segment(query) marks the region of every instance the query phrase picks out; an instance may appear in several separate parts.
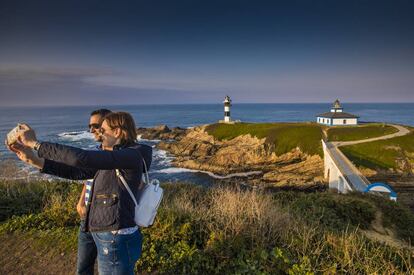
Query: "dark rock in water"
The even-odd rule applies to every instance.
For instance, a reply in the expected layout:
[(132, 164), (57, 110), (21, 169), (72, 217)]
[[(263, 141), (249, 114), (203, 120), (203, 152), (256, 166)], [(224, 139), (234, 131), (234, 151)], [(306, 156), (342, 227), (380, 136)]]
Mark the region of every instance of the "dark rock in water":
[(137, 131), (137, 135), (144, 139), (155, 140), (177, 140), (181, 139), (187, 132), (187, 129), (184, 129), (179, 127), (175, 127), (170, 129), (167, 125), (161, 125), (151, 128), (138, 128)]

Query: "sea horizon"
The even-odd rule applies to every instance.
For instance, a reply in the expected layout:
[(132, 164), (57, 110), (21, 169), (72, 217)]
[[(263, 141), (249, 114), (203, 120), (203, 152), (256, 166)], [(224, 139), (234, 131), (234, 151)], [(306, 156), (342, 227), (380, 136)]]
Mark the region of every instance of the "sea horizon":
[[(25, 108), (55, 108), (66, 107), (70, 108), (75, 107), (111, 107), (126, 106), (130, 107), (139, 106), (177, 106), (200, 105), (222, 105), (222, 103), (211, 103), (195, 102), (193, 103), (152, 103), (130, 104), (92, 104), (62, 105), (15, 105), (1, 106), (0, 104), (0, 109)], [(325, 104), (332, 105), (332, 102), (328, 101), (322, 102), (232, 102), (232, 106), (237, 105), (299, 105), (304, 105)], [(414, 104), (414, 102), (402, 102), (398, 101), (396, 102), (382, 101), (378, 102), (372, 101), (341, 101), (342, 104), (386, 104), (390, 105), (395, 104)]]
[[(216, 123), (223, 118), (224, 108), (222, 103), (210, 104), (181, 104), (101, 105), (80, 106), (16, 107), (0, 108), (0, 137), (4, 140), (7, 133), (19, 122), (26, 122), (35, 129), (40, 140), (61, 143), (86, 149), (94, 148), (96, 144), (87, 129), (90, 112), (95, 109), (104, 107), (109, 109), (130, 112), (133, 116), (138, 127), (153, 127), (159, 125), (166, 125), (171, 128), (176, 127), (187, 128), (205, 124)], [(234, 103), (231, 108), (231, 119), (254, 123), (263, 122), (316, 122), (316, 115), (330, 110), (332, 103), (297, 103), (293, 104), (285, 103)], [(414, 126), (414, 103), (343, 103), (344, 111), (360, 116), (360, 122), (379, 122), (394, 123)], [(211, 184), (215, 179), (210, 176), (200, 172), (172, 166), (173, 157), (166, 152), (155, 148), (157, 141), (141, 140), (143, 142), (154, 147), (154, 160), (152, 170), (153, 176), (165, 181), (187, 181)], [(0, 147), (0, 160), (17, 159), (5, 147), (1, 142)], [(36, 174), (35, 170), (19, 164), (31, 173)]]

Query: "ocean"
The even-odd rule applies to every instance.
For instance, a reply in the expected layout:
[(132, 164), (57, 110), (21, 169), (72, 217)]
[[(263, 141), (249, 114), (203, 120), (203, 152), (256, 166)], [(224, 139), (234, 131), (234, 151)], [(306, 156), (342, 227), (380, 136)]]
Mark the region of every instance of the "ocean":
[[(8, 131), (21, 122), (27, 123), (35, 129), (39, 140), (56, 142), (92, 150), (96, 145), (87, 128), (90, 111), (104, 107), (116, 111), (126, 111), (132, 114), (138, 127), (151, 127), (163, 124), (173, 127), (180, 127), (187, 128), (202, 124), (214, 123), (223, 118), (223, 104), (187, 104), (185, 105), (138, 105), (116, 106), (89, 106), (67, 107), (12, 107), (0, 108), (0, 138), (4, 140)], [(316, 104), (234, 104), (231, 108), (231, 115), (232, 119), (248, 122), (292, 122), (315, 121), (315, 115), (329, 111), (331, 106), (330, 102)], [(414, 126), (414, 103), (343, 103), (344, 111), (360, 116), (360, 121), (369, 122), (382, 122), (395, 123)], [(186, 181), (204, 184), (211, 184), (219, 180), (210, 174), (186, 169), (173, 167), (171, 163), (173, 157), (166, 152), (155, 148), (157, 141), (145, 140), (139, 141), (154, 147), (153, 163), (150, 176), (161, 181), (173, 182)], [(2, 142), (0, 148), (0, 160), (13, 159), (18, 159), (6, 149)], [(35, 177), (41, 176), (37, 171), (19, 162), (20, 167), (30, 176)]]

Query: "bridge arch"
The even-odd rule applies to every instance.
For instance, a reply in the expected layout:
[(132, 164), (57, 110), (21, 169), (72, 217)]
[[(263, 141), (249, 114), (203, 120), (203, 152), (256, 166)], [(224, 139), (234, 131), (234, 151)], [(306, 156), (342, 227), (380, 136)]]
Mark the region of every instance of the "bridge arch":
[(385, 193), (389, 194), (389, 198), (394, 201), (398, 200), (397, 199), (397, 193), (388, 185), (384, 183), (378, 182), (374, 183), (373, 183), (368, 186), (367, 187), (364, 192), (366, 193), (370, 192), (374, 192)]

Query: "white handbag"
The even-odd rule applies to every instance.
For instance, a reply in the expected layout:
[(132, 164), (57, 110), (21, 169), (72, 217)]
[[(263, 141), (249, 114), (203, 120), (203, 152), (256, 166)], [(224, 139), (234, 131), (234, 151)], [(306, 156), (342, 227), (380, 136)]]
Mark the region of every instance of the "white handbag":
[(157, 211), (162, 199), (163, 195), (163, 189), (159, 186), (160, 184), (158, 180), (154, 178), (150, 183), (149, 179), (147, 167), (145, 161), (143, 161), (145, 168), (146, 174), (145, 172), (146, 177), (145, 184), (141, 192), (141, 195), (138, 204), (135, 197), (124, 178), (118, 169), (116, 169), (116, 174), (120, 179), (129, 193), (135, 205), (135, 213), (134, 220), (137, 225), (141, 227), (147, 227), (153, 224)]

